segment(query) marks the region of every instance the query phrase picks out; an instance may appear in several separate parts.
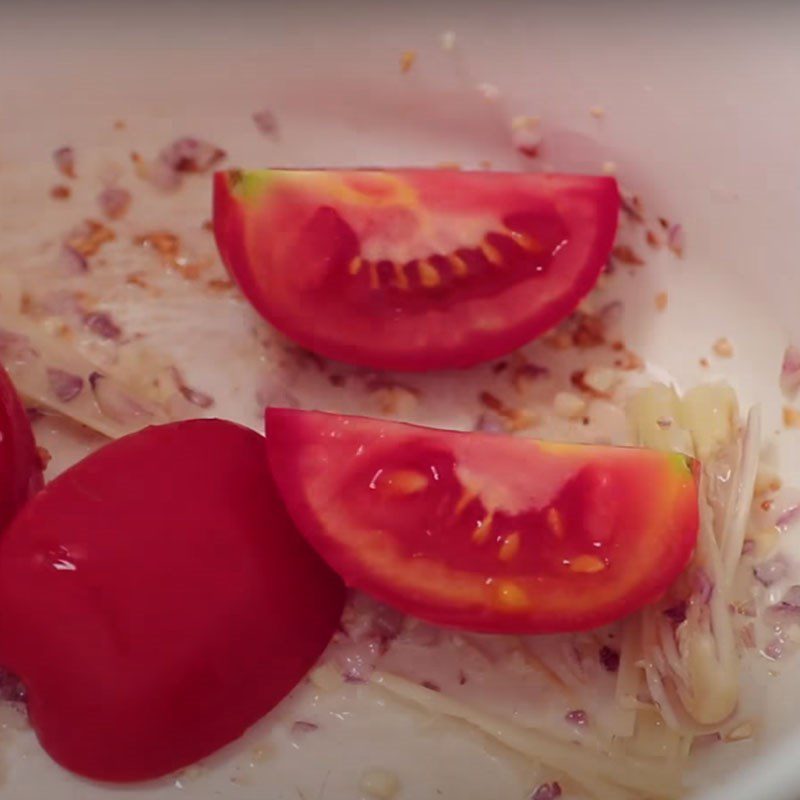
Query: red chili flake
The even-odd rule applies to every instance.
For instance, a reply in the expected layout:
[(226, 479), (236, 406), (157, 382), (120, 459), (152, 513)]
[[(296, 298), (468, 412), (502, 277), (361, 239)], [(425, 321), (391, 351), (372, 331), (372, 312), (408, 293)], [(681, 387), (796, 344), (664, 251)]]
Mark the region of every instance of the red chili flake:
[(57, 149), (53, 152), (53, 159), (57, 169), (62, 174), (73, 179), (76, 177), (75, 164), (75, 153), (73, 148), (69, 146), (65, 146)]
[(429, 690), (436, 692), (441, 692), (441, 687), (435, 683), (431, 681), (426, 680), (419, 682), (421, 686)]
[(227, 156), (226, 151), (206, 141), (192, 137), (180, 137), (162, 150), (159, 155), (159, 160), (166, 164), (176, 172), (183, 173), (204, 173), (210, 169)]
[(623, 213), (628, 217), (636, 222), (640, 223), (644, 221), (643, 205), (638, 195), (629, 195), (621, 194), (620, 201), (620, 206)]
[(94, 334), (104, 339), (113, 340), (119, 339), (122, 334), (122, 330), (107, 312), (99, 311), (93, 311), (83, 315), (83, 323)]
[(317, 724), (307, 721), (299, 720), (292, 723), (291, 732), (293, 735), (309, 733), (318, 730), (319, 726)]
[(37, 407), (26, 407), (25, 411), (29, 421), (32, 424), (42, 419), (45, 415), (41, 409)]
[(49, 386), (55, 397), (62, 402), (69, 402), (79, 395), (83, 389), (84, 385), (84, 381), (81, 376), (68, 372), (58, 368), (48, 368), (46, 372)]
[(492, 371), (494, 374), (498, 374), (502, 372), (508, 368), (508, 361), (501, 361), (492, 365)]
[(530, 797), (530, 800), (556, 800), (562, 796), (562, 790), (560, 785), (557, 781), (550, 783), (545, 783), (536, 788)]
[(277, 120), (273, 112), (265, 108), (252, 113), (252, 118), (258, 130), (263, 134), (267, 136), (276, 137), (278, 132), (278, 125)]
[(655, 249), (662, 247), (662, 242), (659, 236), (652, 230), (648, 229), (645, 236), (646, 241), (649, 246)]
[(131, 205), (132, 197), (131, 193), (122, 187), (111, 186), (104, 189), (97, 197), (97, 201), (103, 214), (111, 219), (118, 219), (125, 215)]
[[(290, 346), (286, 351), (296, 362), (300, 366), (304, 368), (312, 366), (320, 372), (326, 372), (327, 368), (327, 363), (324, 358), (313, 352), (297, 346)], [(385, 378), (383, 383), (379, 383), (376, 377), (374, 385), (368, 381), (366, 385), (368, 390), (373, 391), (378, 389), (388, 387)]]
[(663, 614), (674, 623), (679, 624), (685, 621), (687, 608), (685, 601), (679, 603), (664, 610)]
[(56, 184), (50, 190), (50, 195), (53, 199), (60, 200), (67, 200), (71, 195), (71, 191), (70, 187), (62, 184)]
[(605, 645), (600, 648), (599, 655), (600, 664), (609, 672), (617, 672), (619, 667), (620, 660), (620, 656), (619, 652)]
[(211, 407), (215, 403), (214, 399), (211, 395), (188, 386), (185, 382), (178, 368), (172, 367), (171, 371), (179, 391), (184, 398), (190, 403), (204, 409)]
[(459, 685), (464, 685), (467, 683), (468, 677), (464, 671), (463, 670), (459, 670), (458, 681)]
[(621, 263), (633, 266), (641, 266), (645, 264), (644, 260), (637, 254), (631, 246), (627, 245), (616, 245), (612, 251), (612, 256)]
[(41, 446), (36, 446), (36, 456), (39, 467), (42, 471), (46, 470), (49, 464), (52, 459), (52, 455), (48, 449)]
[(0, 361), (15, 361), (26, 362), (38, 357), (39, 353), (33, 346), (30, 340), (27, 336), (0, 328)]

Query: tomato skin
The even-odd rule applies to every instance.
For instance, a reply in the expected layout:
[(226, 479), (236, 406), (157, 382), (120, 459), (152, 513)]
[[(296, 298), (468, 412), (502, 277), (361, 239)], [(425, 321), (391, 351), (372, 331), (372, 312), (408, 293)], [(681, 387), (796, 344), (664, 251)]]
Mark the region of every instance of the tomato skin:
[[(214, 175), (214, 228), (219, 251), (232, 276), (258, 312), (297, 343), (330, 358), (374, 368), (419, 371), (472, 365), (506, 354), (543, 333), (569, 314), (595, 283), (607, 261), (616, 230), (619, 202), (616, 182), (610, 178), (580, 176), (420, 170), (369, 171), (269, 170), (245, 172), (233, 170)], [(527, 239), (528, 225), (539, 249), (528, 253), (516, 243)]]
[(439, 624), (483, 632), (527, 634), (585, 630), (617, 620), (661, 596), (688, 562), (696, 540), (698, 525), (696, 464), (683, 456), (639, 449), (547, 443), (521, 437), (444, 431), (372, 419), (274, 408), (267, 411), (267, 451), (278, 487), (298, 528), (348, 584), (417, 617)]
[(36, 451), (35, 442), (28, 417), (9, 377), (0, 364), (0, 532), (8, 524), (27, 499), (43, 485), (42, 467)]
[(344, 600), (344, 586), (298, 535), (282, 506), (266, 466), (261, 435), (221, 420), (197, 420), (149, 428), (111, 443), (55, 479), (27, 505), (0, 540), (0, 662), (26, 684), (31, 722), (44, 748), (61, 766), (88, 777), (111, 782), (155, 778), (198, 760), (231, 741), (279, 702), (313, 665), (337, 626)]

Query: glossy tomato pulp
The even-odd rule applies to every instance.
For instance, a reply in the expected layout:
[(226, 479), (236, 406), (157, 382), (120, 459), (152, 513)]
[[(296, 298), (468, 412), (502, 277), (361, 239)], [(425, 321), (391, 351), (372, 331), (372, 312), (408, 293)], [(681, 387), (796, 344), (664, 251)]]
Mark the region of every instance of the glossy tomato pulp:
[(411, 614), (435, 623), (486, 632), (537, 633), (586, 629), (615, 620), (658, 598), (686, 565), (696, 540), (698, 524), (697, 483), (693, 461), (682, 455), (638, 449), (550, 443), (501, 435), (453, 432), (364, 418), (270, 408), (267, 413), (267, 448), (275, 479), (297, 527), (346, 582)]
[(267, 469), (262, 436), (238, 426), (217, 420), (200, 420), (150, 428), (113, 442), (55, 479), (27, 505), (0, 540), (0, 663), (18, 675), (26, 685), (30, 719), (46, 751), (64, 767), (95, 779), (125, 781), (152, 778), (195, 761), (234, 739), (285, 696), (311, 666), (326, 645), (339, 620), (344, 594), (343, 584), (299, 536), (284, 510)]
[(43, 481), (41, 464), (37, 454), (33, 435), (27, 415), (6, 372), (0, 364), (0, 532), (6, 526), (30, 495), (42, 487)]
[(598, 177), (421, 170), (381, 171), (265, 170), (220, 172), (215, 176), (214, 225), (220, 253), (242, 290), (260, 313), (301, 345), (329, 357), (369, 367), (414, 370), (467, 366), (507, 353), (534, 338), (566, 316), (595, 283), (609, 255), (617, 225), (618, 193), (614, 179)]

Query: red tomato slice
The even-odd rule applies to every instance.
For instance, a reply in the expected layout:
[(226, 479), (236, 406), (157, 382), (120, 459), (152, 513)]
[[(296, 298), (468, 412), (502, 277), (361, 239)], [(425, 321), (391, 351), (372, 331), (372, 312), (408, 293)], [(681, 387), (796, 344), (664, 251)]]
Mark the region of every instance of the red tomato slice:
[(618, 193), (614, 179), (600, 177), (423, 170), (376, 171), (266, 170), (244, 172), (235, 170), (215, 175), (214, 221), (216, 238), (223, 259), (253, 306), (279, 329), (305, 347), (332, 358), (376, 368), (415, 370), (467, 366), (504, 354), (529, 341), (567, 316), (595, 283), (609, 255), (617, 225)]
[(0, 531), (7, 525), (29, 496), (42, 487), (43, 481), (41, 462), (37, 455), (35, 443), (29, 420), (10, 379), (0, 364)]
[(26, 686), (30, 718), (45, 750), (64, 767), (97, 780), (128, 781), (153, 778), (193, 762), (235, 739), (286, 695), (317, 659), (337, 626), (344, 600), (344, 586), (297, 533), (283, 507), (267, 469), (262, 436), (220, 420), (199, 420), (149, 428), (111, 443), (55, 479), (26, 506), (0, 539), (0, 663), (20, 677)]
[(639, 449), (552, 443), (508, 436), (435, 430), (406, 424), (312, 412), (271, 409), (267, 410), (267, 448), (272, 471), (290, 514), (303, 534), (346, 582), (412, 615), (440, 624), (483, 632), (536, 633), (582, 630), (611, 622), (658, 598), (686, 565), (695, 544), (698, 526), (697, 481), (693, 461), (686, 456)]

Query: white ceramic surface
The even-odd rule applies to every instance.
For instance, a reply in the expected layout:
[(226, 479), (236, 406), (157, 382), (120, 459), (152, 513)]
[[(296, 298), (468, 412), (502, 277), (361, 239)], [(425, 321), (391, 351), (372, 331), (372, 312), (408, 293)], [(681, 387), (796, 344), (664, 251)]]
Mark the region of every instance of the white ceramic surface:
[[(718, 336), (727, 335), (737, 348), (734, 360), (713, 363), (713, 371), (732, 379), (745, 403), (760, 402), (781, 453), (782, 471), (800, 485), (800, 434), (781, 432), (777, 373), (785, 341), (799, 336), (800, 108), (798, 104), (800, 5), (774, 2), (754, 5), (605, 2), (585, 3), (334, 3), (280, 7), (278, 3), (33, 3), (0, 9), (0, 175), (42, 171), (52, 149), (69, 141), (82, 151), (120, 148), (111, 123), (124, 118), (127, 140), (151, 152), (176, 134), (197, 134), (222, 143), (238, 163), (284, 165), (428, 165), (455, 160), (471, 167), (488, 158), (495, 168), (530, 168), (509, 144), (509, 121), (516, 113), (542, 116), (543, 160), (560, 169), (598, 172), (605, 161), (614, 161), (622, 183), (645, 196), (649, 207), (684, 224), (689, 245), (684, 262), (659, 256), (629, 291), (641, 299), (628, 320), (631, 342), (653, 365), (688, 385), (707, 375), (697, 363)], [(7, 774), (0, 796), (23, 800), (48, 796), (64, 800), (105, 800), (118, 795), (137, 800), (164, 800), (181, 792), (199, 800), (219, 797), (315, 800), (356, 799), (360, 770), (375, 764), (403, 774), (405, 799), (517, 798), (534, 777), (477, 739), (429, 726), (367, 689), (347, 687), (342, 695), (293, 697), (246, 739), (210, 760), (202, 773), (147, 786), (116, 789), (87, 784), (61, 772), (40, 753), (31, 735), (6, 734), (0, 746)], [(786, 672), (769, 692), (771, 722), (759, 752), (726, 787), (702, 796), (707, 800), (792, 800), (800, 787), (800, 737), (786, 738), (800, 694)], [(312, 713), (339, 738), (294, 743), (275, 721), (292, 721), (298, 709)], [(280, 138), (273, 142), (256, 132), (249, 115), (267, 105), (280, 121)], [(20, 212), (8, 195), (0, 197), (2, 216), (29, 214), (32, 235), (38, 235), (35, 204)], [(662, 288), (670, 291), (670, 311), (654, 323), (651, 296)], [(408, 75), (399, 73), (400, 53), (415, 49), (418, 58)], [(438, 37), (449, 29), (456, 33), (456, 50), (443, 52)], [(497, 87), (499, 96), (489, 103), (476, 88), (482, 81)], [(588, 113), (593, 105), (605, 108), (602, 120)]]

